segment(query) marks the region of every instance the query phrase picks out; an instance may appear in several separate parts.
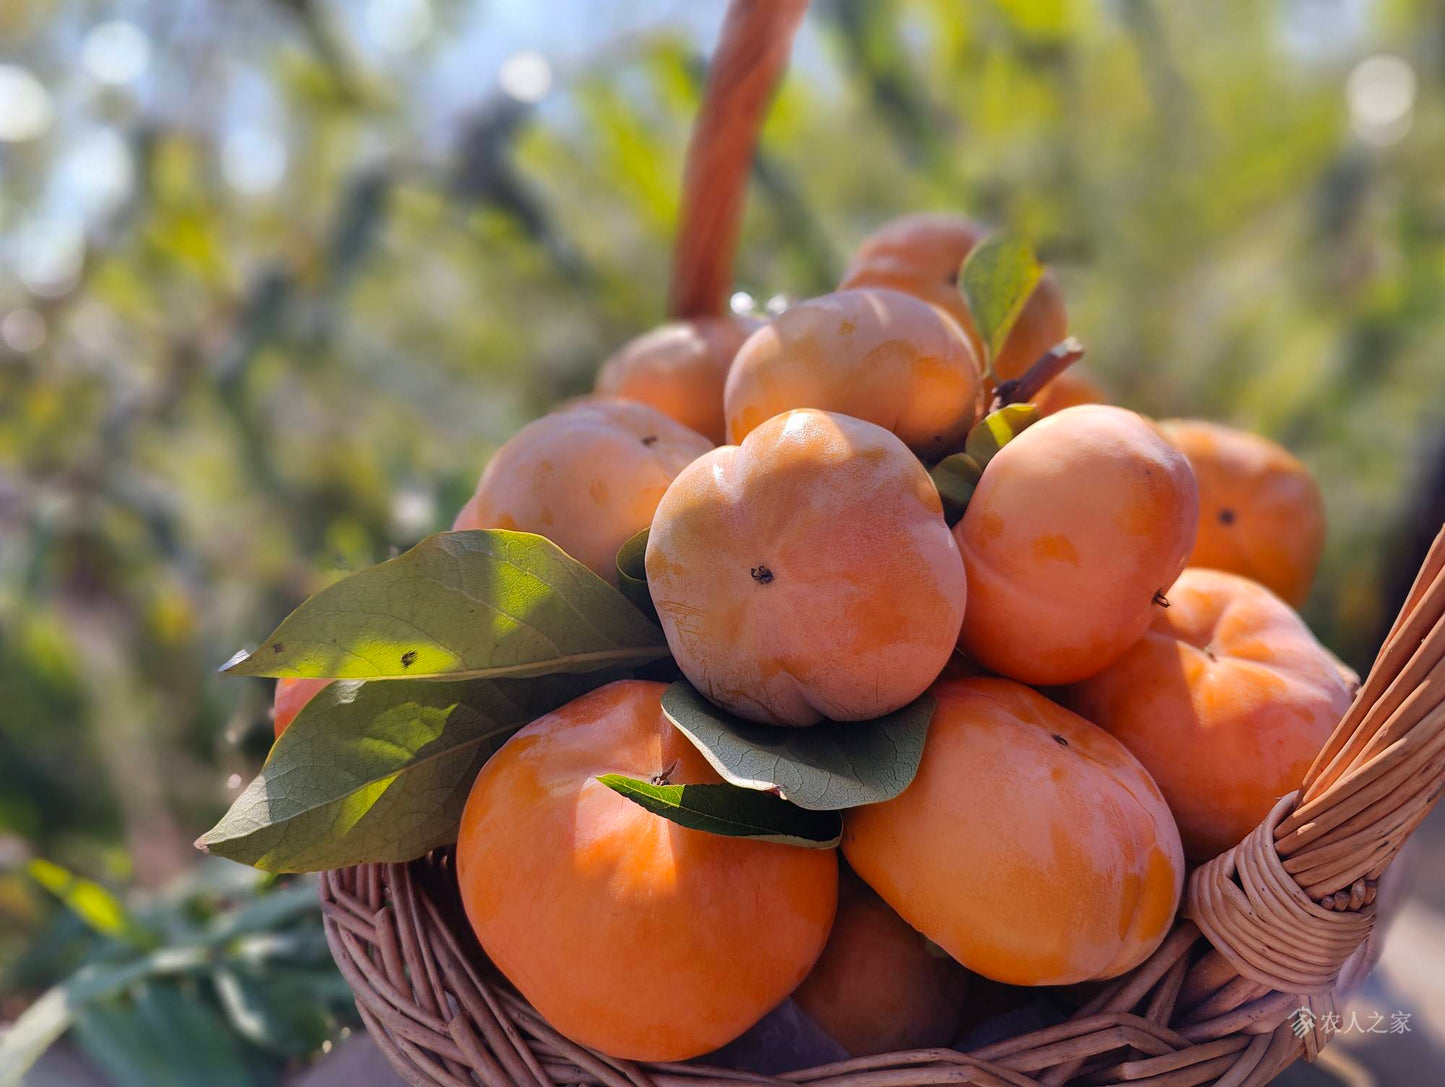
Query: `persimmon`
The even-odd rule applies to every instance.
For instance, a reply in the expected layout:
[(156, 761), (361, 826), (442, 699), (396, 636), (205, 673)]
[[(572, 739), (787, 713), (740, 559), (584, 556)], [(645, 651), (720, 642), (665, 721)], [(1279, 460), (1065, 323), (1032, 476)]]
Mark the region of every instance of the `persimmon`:
[(1159, 597), (1183, 569), (1195, 536), (1198, 514), (1197, 488), (1187, 461), (1153, 424), (1125, 409), (1100, 404), (1068, 408), (1038, 421), (1005, 445), (989, 462), (963, 516), (953, 528), (968, 571), (970, 599), (959, 644), (989, 670), (1036, 686), (1079, 682), (1113, 662), (1145, 632)]
[(1114, 664), (1066, 692), (1066, 702), (1121, 740), (1153, 775), (1177, 819), (1187, 856), (1201, 862), (1240, 842), (1261, 820), (1279, 798), (1297, 787), (1352, 699), (1350, 689), (1337, 664), (1288, 605), (1263, 586), (1238, 575), (1191, 566), (1168, 590), (1169, 608), (1156, 609), (1148, 632)]
[(837, 852), (704, 833), (656, 816), (597, 781), (600, 774), (617, 773), (665, 784), (716, 784), (720, 780), (701, 754), (665, 719), (660, 706), (662, 683), (626, 680), (599, 688), (525, 726), (483, 766), (464, 807), (456, 855), (458, 881), (467, 917), (491, 960), (548, 1022), (573, 1040), (621, 1059), (668, 1061), (692, 1058), (731, 1041), (779, 1003), (801, 982), (823, 949), (837, 907)]
[(1184, 862), (1178, 832), (1161, 792), (1136, 758), (1105, 731), (1019, 682), (993, 677), (939, 681), (933, 689), (937, 702), (916, 779), (896, 799), (847, 811), (842, 849), (850, 865), (904, 920), (973, 972), (1014, 985), (1059, 985), (1118, 976), (1144, 961), (1168, 933), (1181, 896)]
[(818, 408), (856, 417), (889, 429), (924, 459), (933, 459), (961, 443), (980, 412), (981, 391), (977, 360), (967, 337), (950, 316), (920, 300), (895, 290), (845, 290), (795, 304), (755, 333), (740, 347), (727, 378), (725, 397), (728, 441), (736, 443), (765, 421), (791, 408)]
[(284, 677), (277, 680), (273, 698), (274, 737), (279, 738), (309, 701), (322, 689), (331, 683), (331, 679)]
[(861, 720), (894, 711), (920, 695), (948, 662), (963, 617), (967, 592), (963, 565), (945, 522), (937, 491), (923, 466), (899, 439), (880, 426), (843, 415), (802, 408), (779, 415), (753, 430), (738, 446), (719, 447), (684, 469), (663, 496), (653, 520), (645, 557), (649, 590), (675, 660), (688, 679), (712, 701), (748, 719), (780, 725), (810, 725), (822, 719)]
[(1170, 420), (1160, 423), (1169, 437), (1188, 457), (1199, 484), (1201, 512), (1199, 530), (1189, 564), (1230, 571), (1258, 581), (1298, 608), (1308, 597), (1325, 543), (1325, 513), (1320, 489), (1306, 467), (1284, 448), (1265, 438), (1233, 428), (1199, 420)]
[(1030, 402), (1035, 406), (1041, 416), (1052, 415), (1066, 408), (1086, 404), (1107, 402), (1107, 398), (1100, 387), (1089, 377), (1076, 367), (1071, 367), (1048, 383)]
[[(958, 287), (959, 271), (966, 257), (989, 232), (986, 227), (955, 215), (934, 213), (904, 215), (885, 224), (862, 241), (841, 281), (840, 288), (885, 287), (908, 292), (945, 310), (958, 321), (972, 341), (978, 358), (983, 359), (983, 348), (972, 313)], [(1061, 291), (1053, 275), (1046, 271), (1025, 303), (992, 368), (998, 382), (1019, 376), (1068, 333), (1068, 321)]]
[(473, 497), (458, 514), (452, 529), (511, 529), (541, 534), (611, 583), (617, 584), (616, 553), (624, 542), (648, 526), (659, 500), (677, 473), (713, 446), (706, 438), (648, 405), (620, 399), (584, 400), (529, 423), (501, 447), (486, 466)]
[(646, 403), (718, 444), (726, 440), (723, 400), (724, 386), (732, 361), (742, 343), (762, 323), (755, 318), (734, 315), (671, 322), (630, 340), (605, 361), (597, 376), (594, 390), (601, 396), (623, 398)]
[(968, 972), (904, 921), (865, 884), (845, 868), (840, 881), (838, 912), (821, 957), (792, 997), (804, 1012), (851, 1055), (856, 1056), (951, 1045), (961, 1032), (970, 985)]

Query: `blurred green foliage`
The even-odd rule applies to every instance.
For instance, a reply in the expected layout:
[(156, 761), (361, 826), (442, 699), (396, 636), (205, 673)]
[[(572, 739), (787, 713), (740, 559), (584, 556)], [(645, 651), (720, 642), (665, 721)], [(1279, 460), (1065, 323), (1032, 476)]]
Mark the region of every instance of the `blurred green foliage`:
[[(581, 391), (612, 347), (663, 318), (668, 253), (687, 131), (722, 4), (285, 1), (253, 4), (12, 0), (0, 7), (0, 56), (26, 66), (50, 92), (53, 123), (41, 136), (0, 147), (0, 576), (0, 995), (2, 1021), (92, 951), (84, 939), (37, 967), (33, 949), (76, 936), (75, 920), (26, 871), (27, 858), (46, 858), (110, 886), (163, 887), (194, 861), (189, 842), (254, 770), (270, 741), (267, 684), (216, 678), (214, 668), (338, 573), (379, 560), (450, 522), (492, 449), (529, 417)], [(1324, 484), (1332, 532), (1323, 573), (1305, 614), (1325, 642), (1364, 668), (1445, 508), (1445, 307), (1445, 7), (1422, 0), (1231, 0), (1200, 6), (1149, 0), (817, 0), (763, 137), (736, 279), (759, 299), (829, 290), (855, 241), (889, 216), (916, 209), (955, 209), (1018, 230), (1057, 268), (1090, 369), (1120, 402), (1148, 413), (1225, 419), (1278, 438), (1304, 458)], [(106, 83), (79, 63), (95, 24), (121, 15), (149, 36), (150, 71), (139, 83)], [(68, 156), (100, 130), (121, 141), (125, 189), (99, 205)], [(498, 89), (497, 65), (528, 47), (549, 58), (555, 84), (538, 104)], [(25, 268), (26, 251), (78, 224), (84, 259)], [(421, 5), (429, 23), (397, 53), (376, 16)], [(99, 1052), (126, 1031), (102, 1017), (89, 1033)], [(1407, 62), (1380, 70), (1360, 61), (1383, 52)]]

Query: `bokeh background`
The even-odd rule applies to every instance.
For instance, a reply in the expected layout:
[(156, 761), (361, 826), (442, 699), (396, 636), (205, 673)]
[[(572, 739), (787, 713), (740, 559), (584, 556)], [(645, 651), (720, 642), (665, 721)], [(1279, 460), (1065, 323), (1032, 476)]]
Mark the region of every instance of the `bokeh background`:
[[(723, 0), (5, 0), (0, 5), (0, 1034), (42, 996), (51, 1013), (24, 1020), (31, 1050), (64, 1036), (29, 1083), (268, 1084), (301, 1074), (355, 1028), (345, 990), (326, 956), (309, 890), (201, 858), (190, 846), (258, 766), (270, 739), (268, 683), (217, 677), (215, 668), (319, 586), (447, 526), (494, 448), (523, 422), (589, 385), (612, 348), (662, 319), (683, 152)], [(1322, 481), (1330, 519), (1329, 551), (1305, 616), (1326, 644), (1363, 671), (1445, 512), (1445, 8), (1439, 0), (895, 0), (816, 0), (762, 139), (737, 273), (739, 307), (829, 290), (861, 235), (905, 210), (957, 210), (1022, 231), (1057, 270), (1092, 372), (1119, 402), (1151, 414), (1221, 418), (1275, 437), (1302, 457)], [(1365, 1000), (1412, 1015), (1406, 1033), (1341, 1039), (1361, 1084), (1445, 1081), (1445, 834), (1435, 820), (1412, 856), (1417, 881)]]

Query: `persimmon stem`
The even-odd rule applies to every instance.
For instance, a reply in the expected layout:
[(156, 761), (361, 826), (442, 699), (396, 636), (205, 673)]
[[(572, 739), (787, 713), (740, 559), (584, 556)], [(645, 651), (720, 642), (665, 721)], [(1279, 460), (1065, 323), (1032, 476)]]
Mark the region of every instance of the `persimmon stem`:
[(998, 384), (990, 410), (996, 410), (1009, 404), (1029, 401), (1051, 381), (1084, 355), (1082, 344), (1075, 337), (1069, 337), (1054, 346), (1018, 377)]

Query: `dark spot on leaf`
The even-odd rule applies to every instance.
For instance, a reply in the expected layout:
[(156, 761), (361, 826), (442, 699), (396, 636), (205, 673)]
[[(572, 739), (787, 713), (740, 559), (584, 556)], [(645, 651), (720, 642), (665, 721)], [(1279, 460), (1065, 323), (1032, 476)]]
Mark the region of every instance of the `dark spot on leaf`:
[(1236, 516), (1234, 511), (1228, 508), (1220, 509), (1218, 516), (1219, 522), (1225, 525), (1230, 525), (1234, 523)]
[(1164, 608), (1170, 607), (1170, 603), (1165, 595), (1163, 590), (1157, 590), (1153, 596), (1152, 601), (1153, 604)]
[(1059, 733), (1052, 734), (1052, 739), (1058, 744), (1065, 747), (1069, 746), (1067, 739)]
[(658, 441), (658, 435), (648, 435), (641, 438), (641, 443), (645, 446), (650, 446), (654, 444)]
[(774, 574), (766, 565), (761, 565), (750, 569), (750, 574), (753, 579), (760, 584), (766, 584), (771, 583), (774, 579)]
[(401, 659), (402, 668), (407, 668), (414, 663), (418, 655), (416, 650), (408, 650), (402, 654)]
[(283, 652), (285, 648), (283, 643), (277, 642), (272, 644), (273, 653), (279, 654)]

